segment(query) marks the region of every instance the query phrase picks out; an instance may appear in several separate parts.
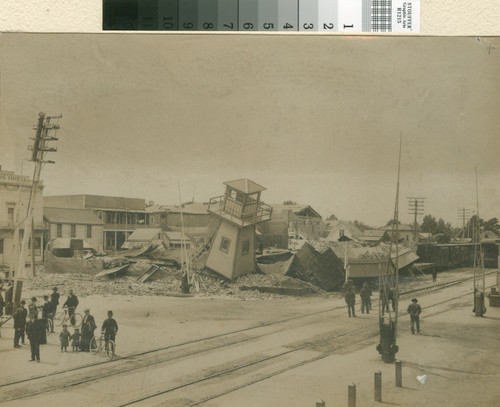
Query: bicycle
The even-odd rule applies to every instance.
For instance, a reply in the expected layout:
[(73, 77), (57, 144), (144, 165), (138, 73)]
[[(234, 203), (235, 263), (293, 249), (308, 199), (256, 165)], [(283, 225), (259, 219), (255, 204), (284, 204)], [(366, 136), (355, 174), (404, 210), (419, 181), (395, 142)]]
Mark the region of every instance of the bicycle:
[(46, 334), (49, 335), (53, 332), (53, 322), (51, 318), (50, 318), (52, 314), (48, 315), (45, 321), (46, 321), (46, 325), (45, 330), (46, 328)]
[(96, 355), (104, 352), (108, 360), (110, 360), (115, 356), (115, 342), (110, 339), (106, 340), (103, 332), (100, 336), (95, 336), (91, 339), (90, 344), (90, 354)]
[[(66, 323), (67, 324), (78, 328), (79, 327), (81, 326), (83, 319), (81, 315), (81, 314), (75, 312), (71, 318), (69, 315), (69, 309), (65, 306), (62, 311), (58, 311), (54, 316), (54, 323), (56, 326), (60, 326)], [(72, 317), (73, 318), (75, 323), (73, 325), (71, 322)], [(73, 307), (70, 308), (74, 309)]]

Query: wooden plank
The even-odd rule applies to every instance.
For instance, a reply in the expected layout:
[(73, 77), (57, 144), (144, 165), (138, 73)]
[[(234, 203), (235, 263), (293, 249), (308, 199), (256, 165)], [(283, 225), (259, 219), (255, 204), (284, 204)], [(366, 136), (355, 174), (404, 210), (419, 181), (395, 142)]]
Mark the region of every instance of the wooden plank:
[(143, 283), (145, 282), (154, 274), (161, 268), (156, 265), (151, 265), (151, 267), (147, 269), (145, 273), (144, 273), (139, 277), (137, 281)]
[(93, 277), (100, 277), (117, 273), (121, 271), (123, 271), (131, 265), (131, 263), (128, 263), (128, 264), (116, 267), (109, 269), (105, 269), (100, 272)]

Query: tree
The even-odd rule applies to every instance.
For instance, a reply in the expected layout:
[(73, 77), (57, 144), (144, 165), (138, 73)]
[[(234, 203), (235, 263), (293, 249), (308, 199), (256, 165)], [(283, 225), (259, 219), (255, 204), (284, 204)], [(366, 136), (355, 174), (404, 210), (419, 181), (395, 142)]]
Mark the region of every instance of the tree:
[(297, 202), (295, 202), (291, 200), (287, 200), (283, 202), (283, 205), (297, 205)]
[(355, 220), (353, 223), (355, 226), (363, 232), (366, 230), (370, 229), (374, 229), (373, 227), (368, 225), (361, 221)]
[(430, 233), (435, 234), (438, 224), (435, 218), (431, 215), (425, 215), (421, 226), (421, 232), (426, 233)]
[(498, 232), (500, 229), (499, 220), (495, 217), (494, 217), (483, 223), (484, 230), (490, 230), (496, 232)]
[(331, 215), (327, 218), (327, 221), (335, 221), (339, 219), (333, 214)]
[[(394, 220), (392, 219), (390, 219), (386, 224), (385, 226), (388, 227), (388, 226), (392, 226), (394, 224)], [(397, 225), (398, 223), (398, 225), (402, 223), (398, 220)]]
[(440, 235), (438, 241), (438, 243), (447, 243), (451, 240), (452, 236), (452, 228), (450, 223), (446, 223), (442, 218), (440, 218), (437, 223), (437, 225), (435, 230), (432, 234)]

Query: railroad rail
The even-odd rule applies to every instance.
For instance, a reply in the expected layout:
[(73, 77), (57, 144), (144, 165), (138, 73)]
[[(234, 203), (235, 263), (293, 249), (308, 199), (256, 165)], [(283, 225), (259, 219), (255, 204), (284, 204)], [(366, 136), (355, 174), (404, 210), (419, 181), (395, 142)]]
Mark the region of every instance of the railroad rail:
[[(15, 385), (22, 384), (24, 389), (23, 393), (6, 399), (0, 398), (0, 402), (4, 402), (27, 398), (46, 393), (99, 380), (159, 364), (164, 364), (172, 361), (238, 344), (270, 335), (277, 331), (268, 332), (242, 337), (237, 335), (269, 327), (333, 312), (345, 309), (344, 305), (286, 318), (220, 334), (129, 355), (110, 362), (99, 362), (54, 372), (47, 375), (34, 377), (2, 384), (0, 386), (4, 395)], [(232, 368), (223, 372), (219, 372), (179, 386), (120, 405), (125, 406), (163, 394), (226, 374), (277, 358), (349, 335), (357, 335), (362, 331), (367, 331), (371, 333), (361, 340), (343, 345), (339, 344), (332, 353), (323, 354), (281, 371), (281, 373), (325, 357), (340, 349), (378, 336), (378, 322), (352, 330), (343, 332), (275, 355)], [(34, 382), (56, 376), (62, 376), (81, 372), (85, 377), (69, 377), (65, 383), (46, 386), (31, 392), (26, 392), (26, 383)], [(421, 287), (401, 292), (399, 296), (405, 296), (421, 291), (434, 291), (462, 283), (472, 279), (474, 277), (467, 277), (429, 286)], [(169, 354), (168, 351), (176, 350), (190, 345), (197, 345), (195, 350), (186, 349), (178, 354)], [(426, 307), (427, 309), (471, 294), (467, 293)], [(87, 373), (86, 369), (103, 365), (110, 368), (96, 374), (95, 369)], [(326, 320), (331, 320), (332, 316), (328, 315), (318, 320), (312, 319), (306, 323), (312, 324)], [(167, 354), (161, 357), (160, 353), (166, 350)], [(216, 342), (221, 339), (228, 339), (230, 341)], [(205, 343), (205, 347), (200, 347), (200, 343)], [(238, 390), (239, 386), (230, 391)], [(271, 375), (281, 374), (278, 372)]]

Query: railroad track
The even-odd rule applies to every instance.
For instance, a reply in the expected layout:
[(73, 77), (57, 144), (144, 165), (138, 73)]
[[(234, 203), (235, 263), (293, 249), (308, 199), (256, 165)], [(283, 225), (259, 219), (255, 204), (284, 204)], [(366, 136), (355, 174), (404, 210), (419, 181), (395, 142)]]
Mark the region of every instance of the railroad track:
[[(0, 398), (0, 402), (6, 402), (31, 397), (45, 393), (92, 382), (155, 365), (162, 364), (203, 353), (261, 338), (276, 332), (275, 331), (241, 337), (241, 334), (251, 333), (260, 329), (303, 319), (310, 319), (315, 316), (326, 314), (346, 308), (346, 306), (337, 306), (314, 312), (291, 317), (221, 334), (130, 355), (111, 362), (98, 362), (55, 372), (46, 375), (0, 384), (3, 394), (13, 393), (11, 389), (17, 385), (22, 385), (24, 392), (5, 399)], [(368, 325), (314, 342), (266, 359), (256, 361), (249, 364), (251, 366), (301, 350), (349, 335), (357, 335), (360, 331), (376, 327), (376, 333), (368, 338), (378, 335), (378, 323)], [(459, 284), (472, 279), (472, 276), (426, 287), (400, 292), (402, 296), (425, 290), (432, 291)], [(37, 381), (47, 380), (47, 378), (55, 378), (59, 383), (55, 385), (41, 386), (36, 391), (26, 392), (26, 384), (30, 383), (29, 389), (37, 386)], [(326, 320), (331, 320), (332, 316), (328, 315), (318, 320), (313, 319), (307, 322), (312, 324)], [(203, 377), (193, 383), (189, 383), (185, 386), (192, 385), (200, 381), (208, 380), (212, 377)], [(196, 349), (179, 349), (190, 345), (196, 345)], [(95, 367), (100, 365), (102, 369), (96, 375)], [(353, 344), (352, 340), (348, 345), (336, 347), (340, 349)], [(235, 371), (243, 368), (246, 366), (237, 366)], [(305, 363), (310, 363), (319, 359), (315, 358)], [(64, 379), (63, 375), (73, 375)], [(217, 374), (215, 377), (229, 372)], [(181, 350), (177, 353), (170, 351)], [(327, 354), (318, 358), (329, 356)], [(176, 388), (165, 391), (170, 392)], [(443, 302), (454, 300), (450, 299)], [(364, 338), (361, 342), (368, 339)]]
[[(354, 339), (340, 344), (334, 344), (331, 350), (323, 352), (316, 356), (307, 358), (297, 363), (291, 365), (263, 375), (259, 375), (255, 378), (246, 382), (205, 397), (199, 400), (184, 405), (188, 407), (196, 406), (257, 383), (292, 370), (328, 357), (342, 349), (355, 345), (367, 342), (379, 337), (379, 322), (374, 322), (361, 327), (338, 334), (332, 335), (322, 339), (305, 343), (288, 350), (277, 353), (273, 355), (261, 358), (239, 365), (230, 367), (209, 375), (199, 377), (189, 381), (128, 401), (124, 403), (115, 405), (115, 407), (124, 407), (141, 403), (166, 394), (204, 382), (208, 382), (215, 379), (237, 373), (240, 375), (244, 374), (245, 369), (252, 368), (259, 364), (264, 364), (270, 361), (276, 361), (298, 351), (305, 350), (328, 344), (335, 340), (342, 338)], [(453, 306), (429, 314), (427, 310), (456, 300), (470, 295), (470, 293), (466, 293), (426, 306), (426, 318), (438, 315), (455, 308)], [(399, 322), (400, 326), (409, 326), (408, 322), (403, 323)]]

